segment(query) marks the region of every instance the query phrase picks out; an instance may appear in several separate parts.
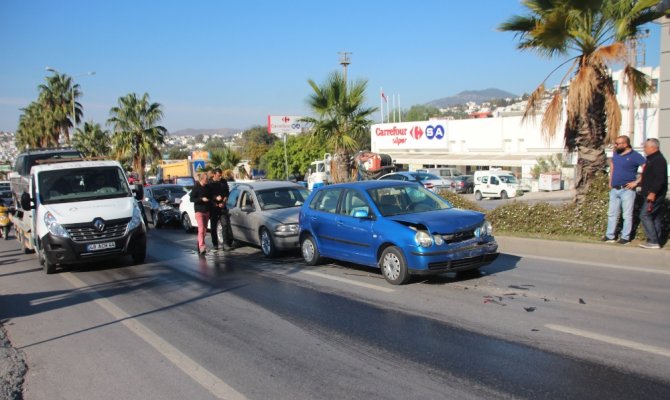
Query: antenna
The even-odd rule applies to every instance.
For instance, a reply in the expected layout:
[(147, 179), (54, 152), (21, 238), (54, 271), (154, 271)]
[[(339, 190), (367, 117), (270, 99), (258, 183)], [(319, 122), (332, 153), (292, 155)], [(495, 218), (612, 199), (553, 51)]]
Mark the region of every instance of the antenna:
[(348, 52), (344, 51), (342, 52), (337, 52), (340, 56), (339, 63), (343, 66), (344, 78), (345, 83), (347, 80), (347, 68), (350, 63), (351, 63), (349, 56), (353, 52)]

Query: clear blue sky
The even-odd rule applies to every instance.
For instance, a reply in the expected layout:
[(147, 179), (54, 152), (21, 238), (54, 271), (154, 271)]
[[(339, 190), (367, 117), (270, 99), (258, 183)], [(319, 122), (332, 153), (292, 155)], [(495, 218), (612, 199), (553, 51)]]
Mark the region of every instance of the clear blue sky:
[[(266, 123), (268, 114), (307, 115), (306, 100), (311, 90), (306, 81), (310, 78), (322, 83), (330, 72), (339, 70), (338, 51), (352, 51), (349, 79), (368, 79), (368, 101), (371, 106), (378, 106), (380, 86), (387, 95), (400, 94), (403, 108), (472, 89), (498, 88), (517, 94), (531, 92), (560, 61), (543, 59), (533, 53), (519, 53), (513, 34), (497, 32), (496, 27), (512, 15), (524, 12), (518, 0), (448, 1), (426, 0), (404, 1), (277, 1), (214, 1), (154, 1), (138, 0), (92, 1), (0, 0), (0, 130), (15, 131), (21, 109), (37, 98), (37, 87), (49, 73), (44, 68), (49, 66), (75, 77), (85, 95), (81, 98), (86, 120), (104, 123), (118, 98), (131, 92), (150, 94), (151, 100), (163, 104), (165, 116), (162, 124), (171, 131), (187, 128), (243, 128)], [(651, 24), (651, 38), (647, 40), (647, 65), (659, 65), (659, 26)], [(79, 76), (89, 71), (96, 71), (96, 76)]]

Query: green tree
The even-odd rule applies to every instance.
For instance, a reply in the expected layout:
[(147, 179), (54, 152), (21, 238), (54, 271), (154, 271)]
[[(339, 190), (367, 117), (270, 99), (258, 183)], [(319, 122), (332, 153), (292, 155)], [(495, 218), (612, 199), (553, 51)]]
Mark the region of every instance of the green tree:
[(49, 118), (49, 114), (45, 112), (42, 106), (37, 102), (32, 102), (25, 108), (21, 109), (22, 113), (19, 118), (19, 122), (15, 137), (15, 140), (17, 148), (41, 148), (58, 145), (58, 141), (54, 141), (51, 128), (53, 125)]
[[(661, 0), (526, 0), (522, 3), (528, 10), (528, 16), (514, 16), (500, 26), (499, 30), (514, 32), (519, 39), (518, 49), (531, 50), (547, 57), (576, 55), (565, 62), (572, 64), (559, 87), (574, 73), (567, 92), (567, 118), (564, 131), (565, 147), (568, 151), (577, 151), (578, 157), (576, 169), (576, 202), (581, 203), (591, 183), (599, 175), (604, 174), (607, 164), (605, 145), (609, 143), (618, 135), (621, 123), (621, 112), (617, 100), (612, 78), (608, 69), (609, 64), (621, 62), (625, 63), (624, 72), (630, 87), (638, 95), (646, 94), (650, 86), (647, 77), (628, 63), (626, 41), (632, 39), (640, 32), (641, 26), (663, 16), (655, 9)], [(562, 114), (563, 92), (557, 89), (544, 113), (542, 123), (543, 134), (551, 137), (555, 135)], [(538, 111), (545, 89), (543, 81), (528, 100), (525, 117), (533, 115)]]
[(268, 133), (267, 127), (261, 126), (255, 126), (244, 131), (240, 137), (236, 138), (235, 143), (239, 147), (242, 158), (248, 160), (252, 166), (259, 166), (262, 157), (277, 140), (277, 136)]
[[(325, 143), (312, 140), (309, 134), (300, 134), (302, 135), (289, 136), (287, 142), (286, 152), (288, 160), (289, 174), (302, 178), (309, 168), (311, 163), (318, 159), (323, 159), (324, 153), (327, 153)], [(277, 141), (262, 158), (261, 166), (266, 172), (266, 177), (270, 179), (286, 179), (286, 167), (283, 141)]]
[(210, 169), (217, 168), (224, 170), (229, 169), (234, 170), (236, 166), (240, 163), (241, 157), (239, 153), (233, 150), (228, 147), (224, 147), (218, 150), (214, 150), (210, 152), (210, 158), (207, 164)]
[(211, 137), (206, 143), (204, 149), (211, 152), (214, 151), (219, 151), (226, 147), (226, 144), (222, 138), (218, 137)]
[(364, 106), (367, 81), (361, 80), (347, 83), (340, 72), (334, 72), (327, 79), (320, 87), (311, 78), (308, 82), (314, 92), (308, 99), (308, 104), (316, 117), (308, 117), (303, 120), (312, 125), (312, 139), (325, 144), (328, 149), (332, 149), (335, 156), (336, 168), (330, 170), (336, 183), (350, 180), (353, 168), (352, 155), (360, 149), (358, 140), (367, 133), (372, 122), (371, 116), (378, 108)]
[(118, 105), (112, 108), (107, 123), (113, 126), (113, 134), (112, 138), (113, 152), (118, 159), (128, 159), (132, 161), (133, 170), (139, 174), (140, 181), (144, 183), (144, 172), (148, 159), (160, 159), (160, 146), (164, 144), (168, 131), (158, 124), (163, 117), (162, 106), (158, 103), (150, 103), (148, 92), (139, 99), (134, 92), (118, 99)]
[[(39, 85), (39, 104), (43, 107), (43, 111), (49, 114), (52, 123), (51, 130), (53, 137), (52, 141), (58, 143), (61, 136), (64, 136), (66, 143), (70, 144), (70, 131), (83, 116), (83, 110), (81, 105), (75, 100), (81, 96), (80, 86), (74, 83), (73, 79), (67, 75), (54, 72), (54, 74), (46, 78), (46, 84)], [(73, 100), (75, 105), (74, 114), (73, 113)]]
[(409, 122), (416, 121), (426, 121), (432, 117), (439, 117), (441, 114), (440, 110), (433, 106), (423, 105), (414, 105), (408, 110), (403, 113), (403, 121)]
[(88, 157), (101, 157), (106, 156), (111, 153), (110, 138), (110, 134), (108, 130), (103, 130), (100, 124), (92, 122), (85, 122), (82, 128), (78, 128), (73, 135), (72, 142), (74, 147)]

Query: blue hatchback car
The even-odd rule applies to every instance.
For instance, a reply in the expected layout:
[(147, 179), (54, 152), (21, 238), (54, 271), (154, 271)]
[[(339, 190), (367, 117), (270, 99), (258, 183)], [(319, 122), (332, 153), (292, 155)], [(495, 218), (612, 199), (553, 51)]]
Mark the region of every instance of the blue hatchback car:
[(357, 182), (324, 186), (313, 191), (302, 207), (299, 218), (301, 251), (307, 264), (316, 265), (324, 257), (380, 268), (385, 279), (392, 284), (402, 284), (407, 282), (411, 276), (477, 269), (494, 261), (498, 255), (498, 246), (492, 234), (492, 227), (482, 213), (454, 208), (449, 202), (418, 184), (406, 182), (381, 180)]

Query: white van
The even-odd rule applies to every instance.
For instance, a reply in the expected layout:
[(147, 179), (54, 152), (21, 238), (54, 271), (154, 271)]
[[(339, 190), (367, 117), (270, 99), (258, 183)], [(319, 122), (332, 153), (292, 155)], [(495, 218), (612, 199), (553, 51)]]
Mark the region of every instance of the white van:
[(489, 171), (476, 171), (474, 177), (474, 187), (475, 199), (478, 201), (484, 198), (500, 198), (505, 199), (520, 196), (523, 194), (519, 183), (510, 171), (500, 170), (493, 170)]
[(136, 200), (142, 197), (141, 189), (134, 196), (123, 169), (117, 161), (74, 161), (33, 166), (30, 173), (29, 192), (23, 192), (20, 199), (21, 209), (14, 218), (17, 222), (17, 226), (30, 240), (29, 247), (35, 249), (46, 273), (54, 273), (57, 265), (85, 262), (117, 256), (130, 255), (135, 263), (143, 263), (146, 255), (146, 229)]

